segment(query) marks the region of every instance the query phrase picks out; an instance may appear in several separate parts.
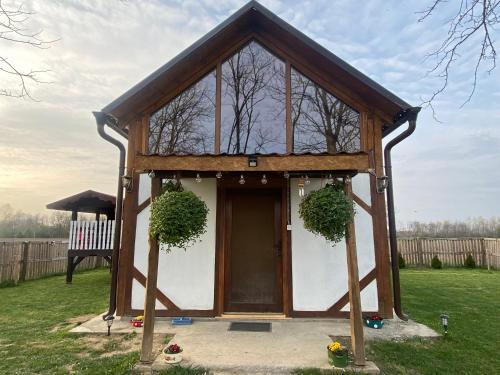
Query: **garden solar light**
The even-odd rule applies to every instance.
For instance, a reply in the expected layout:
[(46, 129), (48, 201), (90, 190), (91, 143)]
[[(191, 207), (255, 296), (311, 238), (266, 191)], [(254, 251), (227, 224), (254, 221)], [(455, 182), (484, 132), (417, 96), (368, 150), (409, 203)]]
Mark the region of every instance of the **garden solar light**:
[(440, 318), (441, 318), (442, 325), (444, 330), (444, 333), (447, 334), (448, 332), (448, 324), (449, 316), (446, 314), (441, 314)]
[(107, 326), (107, 336), (110, 336), (110, 330), (114, 320), (114, 316), (112, 314), (111, 316), (105, 317), (105, 319)]

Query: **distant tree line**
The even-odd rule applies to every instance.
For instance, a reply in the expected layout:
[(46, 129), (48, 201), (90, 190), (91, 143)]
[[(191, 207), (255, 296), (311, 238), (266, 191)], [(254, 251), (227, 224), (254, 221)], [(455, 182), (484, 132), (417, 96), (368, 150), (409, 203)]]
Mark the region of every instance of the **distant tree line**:
[(410, 222), (404, 225), (398, 227), (398, 237), (427, 237), (446, 238), (469, 237), (487, 237), (500, 238), (500, 217), (495, 217), (487, 219), (480, 217), (470, 218), (464, 221), (440, 221), (424, 223), (416, 221)]
[(19, 211), (15, 211), (9, 204), (0, 206), (0, 238), (64, 238), (68, 236), (71, 217), (71, 213), (55, 211), (53, 213), (44, 215), (40, 214), (30, 214)]

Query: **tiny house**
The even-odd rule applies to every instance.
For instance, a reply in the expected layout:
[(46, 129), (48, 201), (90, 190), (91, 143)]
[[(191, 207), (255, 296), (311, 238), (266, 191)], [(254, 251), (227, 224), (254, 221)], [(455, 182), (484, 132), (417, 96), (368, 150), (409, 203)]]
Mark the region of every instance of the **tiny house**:
[(123, 224), (116, 291), (117, 315), (136, 315), (143, 310), (147, 274), (148, 236), (151, 198), (157, 180), (174, 179), (201, 198), (209, 208), (206, 233), (186, 251), (160, 252), (156, 298), (156, 316), (195, 316), (214, 317), (232, 313), (255, 313), (276, 314), (288, 317), (347, 317), (349, 310), (348, 278), (345, 240), (333, 245), (305, 229), (298, 210), (302, 197), (337, 178), (352, 177), (352, 196), (355, 203), (356, 244), (363, 310), (392, 318), (393, 302), (386, 204), (382, 139), (405, 121), (414, 108), (282, 20), (255, 1), (251, 1), (228, 19), (169, 62), (101, 110), (114, 128), (127, 137), (128, 143), (125, 174), (129, 182), (123, 205)]

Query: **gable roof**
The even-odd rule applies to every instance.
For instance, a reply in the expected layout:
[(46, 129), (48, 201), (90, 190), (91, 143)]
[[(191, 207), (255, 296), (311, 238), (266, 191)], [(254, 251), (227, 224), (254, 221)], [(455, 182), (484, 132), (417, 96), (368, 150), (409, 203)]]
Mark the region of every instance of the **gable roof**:
[[(127, 115), (131, 110), (138, 113), (150, 102), (156, 97), (164, 95), (167, 88), (183, 79), (189, 79), (191, 72), (189, 68), (195, 62), (200, 63), (206, 61), (206, 55), (216, 53), (223, 46), (229, 45), (246, 33), (258, 31), (264, 32), (272, 30), (274, 35), (284, 38), (290, 38), (292, 47), (306, 52), (311, 65), (322, 63), (335, 75), (344, 81), (345, 85), (369, 103), (392, 118), (396, 118), (403, 111), (410, 110), (412, 106), (338, 57), (286, 22), (256, 1), (252, 0), (215, 28), (171, 60), (102, 109), (103, 112), (111, 114), (120, 119)], [(384, 132), (390, 132), (400, 124), (390, 127), (385, 126)]]

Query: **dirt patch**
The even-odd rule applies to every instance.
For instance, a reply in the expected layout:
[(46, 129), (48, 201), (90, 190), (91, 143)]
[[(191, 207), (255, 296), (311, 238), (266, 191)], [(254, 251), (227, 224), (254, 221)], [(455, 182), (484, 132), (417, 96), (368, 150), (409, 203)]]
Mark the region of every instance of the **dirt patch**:
[(64, 322), (68, 322), (66, 323), (71, 324), (79, 325), (95, 317), (95, 314), (85, 314), (87, 315), (82, 315), (68, 319)]
[(56, 332), (60, 330), (68, 327), (71, 326), (71, 328), (78, 326), (91, 319), (96, 315), (90, 314), (85, 314), (87, 315), (82, 315), (75, 317), (70, 318), (61, 323), (58, 324), (53, 327), (50, 331), (52, 333)]
[[(111, 357), (117, 355), (140, 351), (141, 348), (142, 334), (139, 334), (134, 331), (134, 332), (126, 334), (120, 334), (116, 333), (109, 336), (102, 334), (85, 334), (81, 336), (86, 345), (92, 348), (94, 351), (101, 352), (100, 357)], [(163, 348), (172, 336), (163, 334), (155, 334), (153, 337), (153, 352), (160, 353)]]

